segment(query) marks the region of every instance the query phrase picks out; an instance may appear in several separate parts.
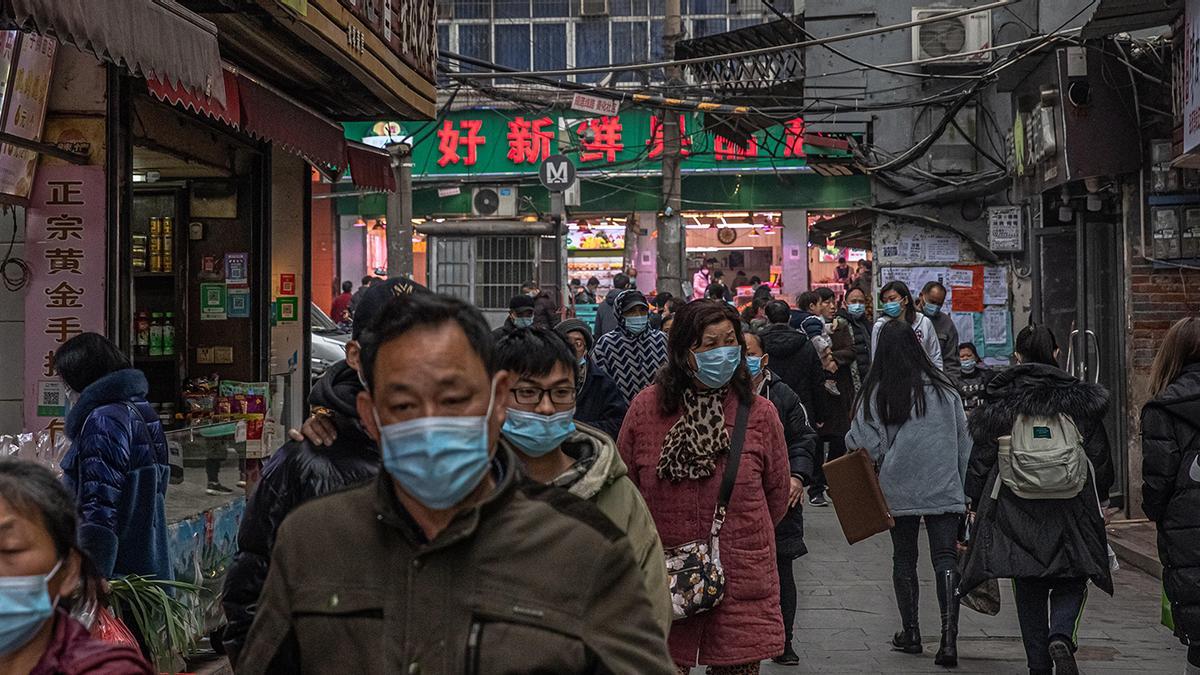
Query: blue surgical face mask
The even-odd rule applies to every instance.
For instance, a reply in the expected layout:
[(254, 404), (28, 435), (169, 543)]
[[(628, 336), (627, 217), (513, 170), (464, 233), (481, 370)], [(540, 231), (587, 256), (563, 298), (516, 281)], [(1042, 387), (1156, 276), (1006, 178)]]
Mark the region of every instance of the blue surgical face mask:
[(753, 356), (747, 355), (746, 358), (747, 367), (752, 378), (756, 378), (762, 371), (762, 356)]
[(62, 567), (61, 559), (47, 575), (0, 577), (0, 655), (9, 655), (29, 642), (52, 616), (56, 600), (52, 600), (49, 594), (48, 583)]
[(624, 318), (625, 326), (627, 330), (634, 334), (640, 334), (647, 328), (649, 316), (643, 315), (641, 316), (629, 316)]
[(888, 316), (894, 318), (899, 317), (902, 310), (902, 306), (900, 301), (894, 301), (890, 302), (883, 303), (883, 312)]
[(864, 316), (866, 309), (865, 304), (861, 303), (851, 303), (847, 305), (847, 310), (851, 317), (858, 318)]
[(975, 370), (977, 364), (975, 358), (966, 358), (964, 359), (960, 359), (960, 367), (962, 371), (967, 373), (971, 372)]
[(478, 486), (490, 466), (490, 451), (488, 424), (495, 402), (495, 385), (493, 381), (487, 413), (481, 416), (424, 417), (384, 426), (380, 424), (377, 411), (373, 411), (380, 435), (379, 441), (384, 467), (406, 492), (430, 509), (443, 510), (457, 505)]
[(928, 317), (932, 318), (937, 316), (941, 312), (942, 306), (937, 304), (925, 302), (922, 309), (924, 314)]
[(583, 367), (587, 365), (587, 356), (585, 353), (584, 355), (579, 357), (577, 362), (580, 367)]
[(548, 416), (509, 408), (502, 432), (522, 453), (532, 457), (541, 457), (559, 447), (576, 429), (574, 418), (575, 408)]
[(513, 321), (515, 326), (518, 328), (528, 328), (532, 326), (533, 322), (533, 317), (515, 317)]
[(710, 388), (717, 388), (726, 385), (732, 377), (742, 359), (742, 348), (737, 345), (722, 347), (718, 347), (702, 352), (692, 352), (697, 364), (696, 376), (699, 381)]

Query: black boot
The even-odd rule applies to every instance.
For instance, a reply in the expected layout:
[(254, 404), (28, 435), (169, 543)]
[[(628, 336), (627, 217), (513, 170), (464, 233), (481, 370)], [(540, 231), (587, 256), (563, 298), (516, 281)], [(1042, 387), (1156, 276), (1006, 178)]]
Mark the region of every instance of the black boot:
[(892, 645), (894, 650), (910, 654), (921, 654), (923, 650), (919, 627), (919, 587), (917, 577), (900, 577), (894, 575), (893, 580), (898, 607), (902, 622), (902, 630), (896, 633), (893, 638)]
[(942, 600), (941, 613), (942, 628), (940, 646), (935, 658), (935, 665), (953, 668), (958, 665), (957, 648), (957, 638), (960, 602), (957, 594), (958, 576), (955, 571), (945, 571), (938, 577), (939, 589), (939, 599)]

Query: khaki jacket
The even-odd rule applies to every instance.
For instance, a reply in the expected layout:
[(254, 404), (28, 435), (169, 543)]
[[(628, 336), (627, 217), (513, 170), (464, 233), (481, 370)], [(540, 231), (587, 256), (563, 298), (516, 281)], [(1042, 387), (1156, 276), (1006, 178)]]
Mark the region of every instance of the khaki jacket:
[(637, 673), (669, 675), (675, 671), (627, 537), (592, 505), (559, 488), (539, 486), (520, 477), (511, 451), (502, 447), (497, 454), (497, 488), (481, 503), (461, 513), (431, 542), (427, 542), (398, 500), (386, 471), (373, 483), (309, 502), (290, 515), (280, 530), (259, 610), (238, 664), (238, 673), (405, 673), (409, 675), (452, 673)]
[(663, 631), (664, 638), (669, 632), (673, 618), (673, 613), (663, 549), (652, 517), (638, 489), (629, 478), (627, 468), (617, 452), (615, 442), (601, 431), (582, 423), (576, 422), (577, 430), (565, 443), (570, 444), (584, 443), (591, 446), (595, 459), (585, 474), (566, 487), (570, 493), (594, 503), (604, 515), (626, 534), (644, 578), (647, 592), (654, 607), (654, 615)]

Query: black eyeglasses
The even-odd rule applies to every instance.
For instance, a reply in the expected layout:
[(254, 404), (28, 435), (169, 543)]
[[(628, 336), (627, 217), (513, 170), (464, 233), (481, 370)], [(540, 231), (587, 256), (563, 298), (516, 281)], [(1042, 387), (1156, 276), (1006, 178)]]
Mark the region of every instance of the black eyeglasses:
[(545, 395), (549, 394), (552, 403), (556, 405), (573, 405), (576, 400), (576, 391), (574, 387), (557, 387), (550, 389), (542, 389), (534, 387), (516, 387), (511, 390), (518, 404), (535, 406), (541, 403)]

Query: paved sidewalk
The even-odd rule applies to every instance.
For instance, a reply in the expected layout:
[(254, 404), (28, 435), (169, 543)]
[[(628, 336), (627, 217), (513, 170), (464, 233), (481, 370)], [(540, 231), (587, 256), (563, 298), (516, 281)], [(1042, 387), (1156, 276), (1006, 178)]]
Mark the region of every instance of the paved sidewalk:
[[(778, 674), (805, 672), (838, 673), (950, 673), (932, 663), (941, 627), (925, 535), (921, 535), (921, 619), (926, 655), (916, 656), (889, 651), (890, 636), (900, 626), (891, 583), (891, 542), (885, 533), (850, 547), (844, 540), (832, 509), (805, 506), (806, 538), (811, 553), (795, 562), (799, 599), (794, 645), (802, 660), (800, 668), (781, 667), (769, 662), (763, 665), (763, 673)], [(1077, 656), (1082, 673), (1183, 673), (1186, 651), (1160, 622), (1160, 582), (1138, 570), (1126, 566), (1115, 575), (1116, 597), (1110, 597), (1092, 587), (1080, 633), (1081, 648)], [(963, 608), (960, 624), (960, 667), (954, 672), (1024, 674), (1027, 670), (1009, 584), (1002, 582), (1002, 611), (997, 617), (988, 617)]]

